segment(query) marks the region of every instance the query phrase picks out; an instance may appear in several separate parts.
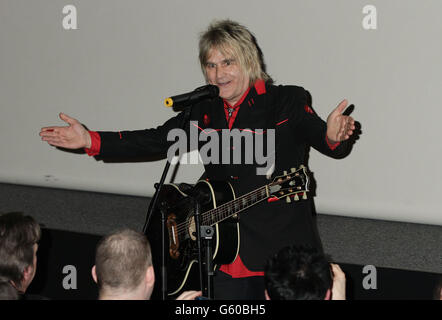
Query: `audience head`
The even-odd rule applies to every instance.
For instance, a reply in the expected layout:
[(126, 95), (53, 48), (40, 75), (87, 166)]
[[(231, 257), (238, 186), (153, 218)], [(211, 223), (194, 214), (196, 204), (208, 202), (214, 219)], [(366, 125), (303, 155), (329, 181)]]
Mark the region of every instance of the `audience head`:
[(21, 294), (25, 292), (35, 276), (37, 264), (37, 255), (38, 243), (41, 237), (41, 230), (39, 224), (30, 216), (26, 216), (21, 213), (14, 212), (4, 214), (0, 216), (0, 275), (1, 279), (7, 279)]
[(92, 276), (94, 280), (98, 285), (99, 291), (99, 298), (104, 300), (115, 299), (148, 300), (152, 294), (155, 278), (152, 262), (151, 251), (150, 245), (145, 235), (129, 229), (125, 229), (110, 234), (102, 238), (97, 245), (95, 263), (92, 269)]
[(266, 298), (274, 300), (317, 300), (330, 299), (332, 283), (332, 277), (329, 263), (323, 254), (312, 248), (299, 246), (290, 246), (282, 249), (268, 261), (265, 270)]
[(9, 279), (4, 279), (0, 277), (0, 300), (18, 300), (19, 298), (18, 292)]

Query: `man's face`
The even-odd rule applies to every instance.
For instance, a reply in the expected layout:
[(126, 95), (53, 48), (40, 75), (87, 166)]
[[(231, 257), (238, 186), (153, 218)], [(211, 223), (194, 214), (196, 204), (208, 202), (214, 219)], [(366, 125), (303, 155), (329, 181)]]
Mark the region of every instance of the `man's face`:
[(209, 53), (205, 69), (207, 76), (208, 84), (217, 85), (220, 91), (219, 96), (228, 102), (232, 107), (238, 101), (249, 87), (249, 77), (242, 70), (239, 65), (239, 62), (230, 56), (224, 56), (217, 48), (212, 48)]

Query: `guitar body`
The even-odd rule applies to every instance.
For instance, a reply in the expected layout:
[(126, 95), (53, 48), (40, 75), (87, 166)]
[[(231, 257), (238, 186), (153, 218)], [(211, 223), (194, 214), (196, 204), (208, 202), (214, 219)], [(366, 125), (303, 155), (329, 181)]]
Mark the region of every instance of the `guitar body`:
[[(202, 180), (192, 187), (186, 185), (178, 186), (174, 184), (164, 185), (159, 195), (157, 208), (153, 213), (147, 224), (146, 235), (151, 244), (153, 264), (156, 278), (152, 299), (160, 299), (162, 283), (161, 271), (162, 261), (162, 217), (161, 210), (164, 210), (166, 221), (165, 239), (166, 253), (165, 257), (167, 278), (167, 295), (172, 299), (184, 290), (195, 289), (199, 290), (198, 245), (195, 230), (194, 211), (195, 205), (192, 199), (196, 198), (200, 206), (200, 213), (206, 212), (235, 199), (235, 194), (230, 182), (209, 182)], [(239, 246), (239, 227), (236, 215), (213, 225), (215, 231), (212, 241), (212, 249), (214, 266), (233, 262), (238, 254)], [(211, 221), (207, 219), (207, 214), (205, 218), (201, 216), (200, 225), (212, 225)]]
[[(268, 184), (260, 187), (248, 193), (237, 197), (230, 183), (226, 182), (208, 182), (202, 179), (195, 185), (182, 184), (178, 185), (172, 184), (164, 185), (158, 197), (157, 207), (148, 220), (146, 226), (146, 235), (150, 242), (152, 249), (152, 256), (156, 279), (152, 299), (162, 299), (162, 261), (163, 239), (165, 244), (165, 272), (167, 276), (167, 294), (169, 298), (174, 298), (184, 290), (191, 290), (200, 289), (198, 257), (198, 247), (194, 216), (196, 200), (200, 207), (200, 225), (214, 226), (214, 234), (211, 242), (214, 266), (221, 264), (228, 264), (234, 261), (239, 251), (239, 234), (238, 213), (243, 211), (258, 203), (267, 199), (274, 201), (285, 198), (287, 202), (296, 201), (307, 198), (309, 179), (305, 165), (298, 169), (292, 168), (290, 172), (276, 177)], [(163, 238), (162, 234), (163, 216), (165, 217), (164, 225), (165, 233)]]

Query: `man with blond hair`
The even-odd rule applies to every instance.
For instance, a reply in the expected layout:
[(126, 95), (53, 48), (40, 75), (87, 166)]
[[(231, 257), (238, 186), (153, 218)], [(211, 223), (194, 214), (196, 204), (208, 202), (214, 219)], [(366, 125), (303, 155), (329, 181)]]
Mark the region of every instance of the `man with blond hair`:
[[(99, 300), (149, 300), (153, 291), (155, 280), (154, 269), (152, 265), (152, 260), (150, 244), (146, 236), (138, 232), (129, 229), (125, 229), (110, 234), (102, 238), (97, 245), (95, 263), (92, 269), (92, 277), (97, 284), (99, 289)], [(201, 295), (201, 292), (192, 291), (183, 293), (178, 299), (183, 300), (193, 299)]]
[[(328, 156), (336, 158), (345, 156), (349, 149), (348, 140), (355, 130), (354, 119), (344, 114), (348, 100), (343, 100), (330, 114), (325, 122), (315, 113), (310, 105), (307, 92), (300, 86), (275, 86), (266, 71), (262, 53), (253, 34), (245, 26), (230, 20), (221, 20), (213, 23), (201, 34), (199, 44), (199, 60), (206, 82), (219, 88), (219, 97), (203, 100), (192, 107), (190, 120), (202, 136), (208, 132), (219, 136), (209, 142), (218, 146), (218, 160), (204, 163), (206, 178), (210, 181), (230, 181), (235, 187), (236, 197), (268, 184), (267, 175), (281, 175), (286, 170), (304, 165), (310, 146)], [(312, 216), (312, 199), (297, 202), (291, 201), (262, 202), (241, 213), (239, 224), (239, 253), (231, 264), (221, 265), (214, 279), (215, 299), (264, 299), (264, 266), (266, 258), (284, 246), (295, 244), (303, 244), (321, 248)], [(89, 131), (77, 120), (61, 113), (60, 117), (68, 126), (54, 126), (42, 128), (40, 136), (51, 145), (71, 149), (84, 148), (90, 156), (98, 155), (102, 158), (113, 157), (165, 156), (173, 142), (167, 139), (169, 131), (179, 128), (185, 113), (181, 113), (154, 129), (115, 132)], [(259, 146), (247, 146), (248, 139), (241, 140), (241, 148), (236, 148), (241, 157), (239, 163), (225, 160), (231, 160), (230, 148), (223, 146), (222, 132), (235, 129), (240, 132), (249, 132), (255, 136), (259, 133), (274, 137), (274, 161), (265, 174), (257, 174), (263, 164), (256, 157), (251, 163), (246, 160), (250, 154), (263, 154), (263, 150), (257, 150)], [(198, 150), (207, 147), (207, 143), (199, 141)], [(190, 129), (190, 121), (186, 126), (187, 134)], [(265, 148), (269, 154), (271, 150)]]

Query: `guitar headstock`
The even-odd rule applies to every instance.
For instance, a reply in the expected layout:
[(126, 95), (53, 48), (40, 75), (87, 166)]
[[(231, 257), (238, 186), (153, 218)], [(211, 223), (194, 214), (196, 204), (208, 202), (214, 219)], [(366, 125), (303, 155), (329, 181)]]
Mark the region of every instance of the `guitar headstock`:
[(271, 197), (280, 199), (286, 197), (286, 202), (291, 202), (291, 196), (296, 201), (300, 200), (299, 199), (301, 195), (302, 199), (307, 199), (307, 192), (309, 192), (309, 177), (307, 173), (307, 169), (305, 166), (301, 165), (298, 169), (292, 168), (290, 173), (284, 170), (284, 174), (279, 176), (275, 177), (269, 185), (269, 192)]

